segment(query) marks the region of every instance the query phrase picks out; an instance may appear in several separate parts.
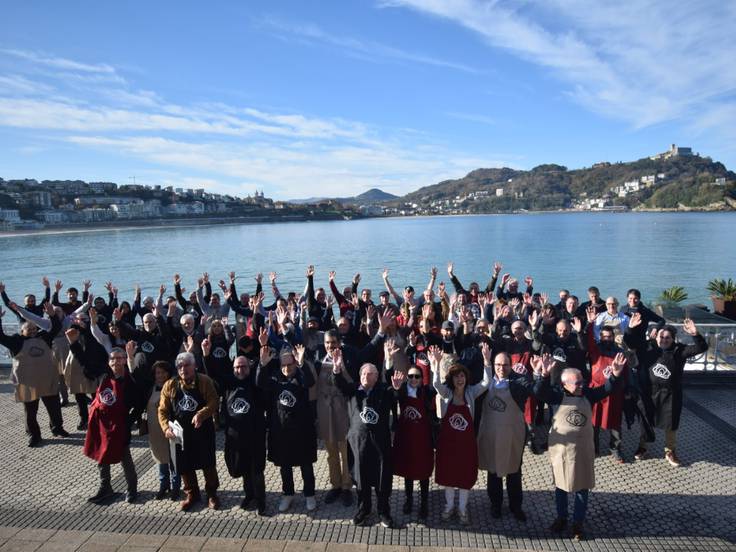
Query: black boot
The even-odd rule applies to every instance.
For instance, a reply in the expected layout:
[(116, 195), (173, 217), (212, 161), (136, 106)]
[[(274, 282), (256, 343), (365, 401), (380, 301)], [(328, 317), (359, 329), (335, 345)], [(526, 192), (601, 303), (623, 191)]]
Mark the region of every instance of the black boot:
[(100, 483), (100, 486), (96, 494), (88, 498), (88, 502), (97, 504), (102, 502), (112, 496), (113, 496), (114, 492), (112, 487), (109, 481), (104, 481)]
[(137, 486), (133, 486), (128, 488), (126, 492), (125, 497), (126, 502), (130, 504), (134, 503), (137, 499), (138, 495)]
[(162, 500), (167, 496), (168, 492), (168, 485), (161, 483), (158, 491), (155, 496), (155, 500)]

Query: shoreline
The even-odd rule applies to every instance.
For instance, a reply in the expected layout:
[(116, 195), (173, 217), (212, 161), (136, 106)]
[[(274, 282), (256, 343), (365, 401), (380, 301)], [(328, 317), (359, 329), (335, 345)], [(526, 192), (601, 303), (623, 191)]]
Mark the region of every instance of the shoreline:
[[(144, 219), (108, 223), (51, 225), (38, 229), (27, 229), (8, 231), (0, 231), (0, 238), (23, 237), (45, 235), (58, 235), (109, 231), (114, 230), (150, 230), (222, 225), (226, 226), (250, 224), (315, 222), (325, 222), (349, 220), (353, 219), (339, 216), (331, 216), (319, 217), (298, 215), (280, 217), (266, 216), (248, 217), (159, 219), (143, 220)], [(674, 209), (590, 210), (563, 209), (516, 212), (476, 213), (457, 213), (422, 215), (359, 216), (354, 219), (400, 219), (446, 217), (463, 217), (562, 214), (606, 214), (647, 213), (718, 213), (735, 212), (729, 209), (716, 210), (702, 209)]]

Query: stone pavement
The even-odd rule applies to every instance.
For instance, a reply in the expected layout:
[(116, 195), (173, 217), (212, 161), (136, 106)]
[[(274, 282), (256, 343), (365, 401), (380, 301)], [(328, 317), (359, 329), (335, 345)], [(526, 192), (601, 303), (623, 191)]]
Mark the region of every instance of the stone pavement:
[[(67, 428), (74, 434), (68, 439), (50, 438), (43, 406), (38, 414), (45, 440), (43, 448), (27, 449), (21, 406), (13, 402), (12, 385), (4, 379), (0, 384), (0, 550), (276, 550), (280, 551), (343, 550), (361, 551), (478, 548), (513, 550), (641, 550), (736, 550), (736, 427), (734, 389), (688, 389), (678, 448), (684, 466), (676, 470), (663, 460), (661, 433), (647, 460), (615, 466), (602, 442), (603, 455), (596, 460), (597, 488), (591, 493), (586, 527), (590, 539), (578, 544), (546, 530), (556, 514), (547, 455), (524, 454), (524, 507), (529, 519), (525, 524), (514, 520), (505, 507), (502, 519), (492, 520), (485, 490), (485, 474), (481, 474), (470, 500), (471, 527), (462, 528), (455, 523), (443, 523), (439, 516), (443, 502), (443, 491), (432, 484), (430, 495), (430, 517), (425, 526), (415, 515), (402, 515), (403, 482), (396, 478), (391, 503), (397, 529), (384, 529), (376, 525), (356, 528), (350, 523), (354, 510), (320, 503), (328, 482), (325, 454), (321, 449), (316, 467), (318, 509), (310, 515), (305, 512), (303, 498), (298, 497), (290, 514), (274, 513), (280, 492), (279, 472), (268, 464), (266, 475), (270, 517), (264, 519), (238, 508), (242, 496), (241, 481), (229, 478), (221, 455), (218, 451), (222, 509), (214, 513), (201, 506), (190, 513), (179, 513), (176, 503), (152, 499), (158, 486), (157, 471), (143, 438), (134, 437), (132, 452), (139, 472), (140, 502), (131, 506), (123, 501), (125, 486), (120, 467), (113, 466), (113, 485), (120, 494), (106, 505), (89, 505), (85, 499), (96, 491), (98, 480), (94, 463), (81, 454), (82, 433), (72, 431), (78, 422), (75, 407), (63, 409)], [(637, 443), (638, 427), (624, 433), (624, 452), (630, 460)], [(297, 490), (301, 481), (296, 469)]]

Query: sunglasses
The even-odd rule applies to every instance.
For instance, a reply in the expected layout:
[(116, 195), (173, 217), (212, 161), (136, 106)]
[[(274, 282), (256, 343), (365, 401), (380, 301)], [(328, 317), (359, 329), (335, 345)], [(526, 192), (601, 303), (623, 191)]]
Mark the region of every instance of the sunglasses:
[(408, 376), (407, 377), (411, 379), (421, 379), (422, 377), (422, 375), (420, 374), (408, 374)]

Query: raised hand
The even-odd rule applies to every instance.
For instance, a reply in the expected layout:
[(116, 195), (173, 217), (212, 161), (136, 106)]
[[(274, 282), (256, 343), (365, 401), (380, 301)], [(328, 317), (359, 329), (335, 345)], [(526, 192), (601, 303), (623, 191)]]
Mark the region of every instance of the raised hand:
[(523, 303), (528, 306), (530, 306), (532, 303), (532, 298), (531, 294), (525, 292), (523, 295)]
[(51, 302), (46, 302), (44, 303), (43, 304), (43, 309), (49, 318), (50, 319), (54, 316), (56, 315), (55, 309)]
[(48, 288), (50, 287), (50, 283), (48, 278), (47, 276), (43, 276), (41, 281), (44, 288)]
[(255, 276), (255, 280), (257, 284), (260, 284), (262, 281), (263, 276), (262, 273), (258, 272)]
[(201, 276), (197, 281), (198, 285), (198, 288), (202, 288), (204, 285), (204, 280)]
[(277, 278), (277, 273), (274, 271), (273, 271), (269, 273), (269, 281), (273, 284), (276, 282)]
[(207, 357), (210, 355), (211, 351), (211, 344), (210, 339), (206, 338), (202, 340), (201, 345), (202, 352), (203, 356)]
[(338, 348), (332, 350), (331, 354), (333, 363), (333, 373), (337, 374), (341, 373), (344, 367), (344, 360), (342, 354), (342, 350)]
[(448, 274), (451, 278), (454, 274), (454, 262), (450, 261), (449, 263), (448, 261), (447, 270)]
[(366, 310), (366, 313), (368, 320), (373, 320), (375, 316), (376, 312), (376, 310), (374, 306), (373, 305), (369, 305)]
[(628, 324), (629, 328), (633, 328), (638, 327), (641, 323), (642, 321), (641, 314), (637, 312), (636, 312), (632, 314)]
[(136, 341), (130, 340), (126, 342), (125, 347), (126, 352), (127, 356), (130, 360), (134, 358), (137, 347)]
[(504, 273), (501, 279), (501, 285), (504, 287), (510, 278), (510, 273)]
[(399, 390), (403, 384), (406, 380), (406, 373), (402, 371), (395, 371), (391, 378), (391, 382), (392, 386), (395, 390)]
[(443, 353), (441, 349), (437, 345), (429, 346), (427, 355), (433, 370), (439, 369), (439, 366), (442, 359)]
[(492, 358), (491, 357), (491, 347), (485, 342), (484, 341), (481, 345), (481, 351), (484, 361), (484, 365), (486, 366), (490, 366)]
[(506, 304), (501, 307), (500, 313), (500, 317), (506, 319), (508, 319), (511, 315), (511, 307), (507, 304)]
[(202, 276), (204, 283), (209, 283), (209, 276), (208, 272), (204, 272)]
[(580, 318), (576, 316), (575, 316), (572, 321), (571, 325), (575, 332), (579, 334), (582, 332), (582, 322)]
[(527, 275), (524, 279), (524, 282), (528, 288), (533, 286), (533, 279), (531, 276)]
[(496, 261), (494, 261), (493, 270), (493, 275), (498, 276), (500, 273), (502, 269), (502, 265), (500, 262)]
[(612, 365), (612, 373), (618, 378), (623, 371), (626, 365), (627, 361), (626, 357), (623, 352), (618, 352), (614, 358)]
[(174, 274), (173, 279), (174, 284), (180, 286), (181, 284), (181, 278), (179, 274), (177, 273), (178, 274)]
[(586, 308), (586, 315), (588, 323), (594, 323), (598, 315), (595, 307), (591, 305), (590, 306)]
[(537, 310), (532, 310), (528, 318), (529, 322), (532, 327), (536, 328), (539, 321), (539, 314)]
[(417, 336), (415, 331), (411, 331), (411, 332), (408, 337), (408, 342), (409, 346), (414, 347), (416, 347), (417, 340)]
[(230, 283), (234, 283), (235, 279), (236, 279), (236, 275), (235, 271), (230, 271), (229, 274)]
[(430, 271), (430, 274), (431, 278), (436, 279), (438, 271), (437, 267), (435, 267), (433, 266)]
[(258, 339), (258, 341), (261, 347), (262, 348), (266, 347), (268, 344), (269, 339), (268, 332), (265, 328), (261, 328), (259, 332)]
[(549, 300), (549, 297), (548, 293), (544, 292), (540, 294), (540, 298), (541, 304), (542, 306), (548, 304)]
[(387, 310), (379, 319), (379, 324), (378, 333), (384, 334), (387, 328), (395, 319), (395, 315), (391, 312)]
[(543, 375), (543, 369), (542, 360), (541, 356), (537, 355), (533, 355), (530, 359), (530, 364), (535, 375)]
[(88, 279), (83, 281), (83, 285), (84, 291), (88, 291), (90, 288), (92, 284), (91, 280)]
[(334, 280), (336, 276), (336, 272), (334, 271), (329, 271), (328, 275), (329, 281), (334, 281)]
[(309, 265), (306, 270), (306, 276), (309, 277), (313, 277), (314, 275), (315, 269), (313, 265)]
[(61, 290), (63, 286), (62, 281), (57, 279), (55, 283), (55, 290), (57, 293)]
[(169, 301), (167, 305), (167, 317), (171, 318), (175, 315), (177, 306), (175, 299), (174, 301)]
[(1, 280), (0, 283), (0, 293), (5, 292), (5, 285)]
[(687, 333), (692, 336), (698, 335), (698, 331), (694, 322), (692, 319), (686, 318), (683, 322), (683, 330)]
[(259, 360), (261, 365), (266, 366), (275, 356), (275, 351), (269, 347), (264, 346), (260, 348)]
[(306, 349), (303, 344), (296, 344), (294, 347), (294, 357), (296, 362), (299, 366), (303, 365), (305, 357)]
[(389, 276), (389, 269), (385, 267), (382, 273), (382, 277), (385, 281)]
[(187, 352), (193, 353), (195, 343), (194, 341), (194, 337), (190, 335), (187, 338), (184, 345), (186, 353)]
[(80, 332), (77, 328), (69, 328), (69, 329), (65, 331), (65, 334), (69, 343), (72, 344), (78, 341), (79, 336)]
[(395, 340), (389, 337), (384, 343), (384, 352), (385, 358), (391, 358), (401, 350), (396, 344)]
[(92, 307), (88, 309), (88, 314), (90, 319), (90, 323), (93, 324), (97, 324), (98, 317), (97, 312), (97, 310), (93, 307)]
[(545, 377), (549, 376), (550, 372), (554, 369), (556, 365), (556, 361), (550, 353), (544, 353), (542, 356), (542, 375)]
[(228, 287), (223, 279), (219, 280), (218, 285), (223, 292), (224, 293), (228, 292)]
[(521, 302), (517, 297), (513, 297), (509, 302), (510, 307), (515, 311), (517, 311), (521, 303)]
[(113, 287), (113, 285), (111, 281), (109, 281), (105, 283), (104, 288), (110, 293), (112, 293)]
[(167, 288), (166, 287), (164, 284), (161, 284), (159, 288), (159, 292), (160, 296), (163, 296), (165, 293)]
[(360, 273), (356, 273), (353, 278), (352, 282), (357, 286), (360, 282), (361, 281), (361, 277)]
[(122, 319), (122, 312), (120, 308), (115, 308), (113, 311), (113, 318), (118, 321)]

